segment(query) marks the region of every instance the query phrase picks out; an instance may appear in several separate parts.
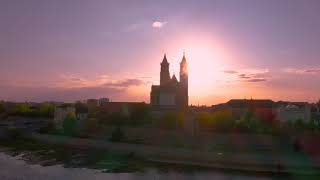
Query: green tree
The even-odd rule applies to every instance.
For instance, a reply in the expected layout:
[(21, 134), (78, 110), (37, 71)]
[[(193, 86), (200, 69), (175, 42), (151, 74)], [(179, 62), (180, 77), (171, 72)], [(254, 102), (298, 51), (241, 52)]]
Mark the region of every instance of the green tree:
[(42, 103), (37, 110), (37, 115), (41, 117), (47, 117), (52, 118), (54, 115), (54, 108), (55, 108), (53, 104), (47, 103)]
[(295, 130), (298, 130), (299, 131), (304, 129), (306, 125), (305, 124), (302, 119), (296, 119), (298, 120), (294, 121), (294, 126)]
[(125, 136), (124, 137), (124, 133), (123, 130), (119, 127), (121, 126), (118, 126), (113, 130), (112, 135), (110, 140), (114, 142), (118, 142), (123, 141)]
[(63, 128), (64, 132), (66, 135), (70, 135), (71, 136), (76, 134), (76, 117), (74, 113), (68, 113), (66, 117), (63, 122)]
[(199, 124), (200, 128), (209, 129), (211, 129), (217, 131), (229, 131), (233, 129), (235, 125), (235, 121), (230, 110), (222, 110), (218, 111), (210, 113), (206, 112), (196, 114), (196, 118)]
[(320, 108), (320, 98), (316, 104), (319, 110)]
[(3, 104), (4, 103), (0, 103), (0, 114), (5, 112), (5, 108)]
[(240, 130), (244, 131), (248, 131), (256, 133), (264, 133), (271, 132), (272, 130), (272, 124), (269, 124), (262, 120), (256, 116), (255, 115), (255, 114), (251, 112), (246, 112), (242, 118), (241, 117), (239, 124), (238, 122), (238, 127), (240, 127)]
[(16, 104), (10, 111), (11, 116), (12, 115), (16, 115), (27, 116), (31, 114), (32, 112), (32, 111), (29, 106), (30, 105), (28, 105), (24, 103), (18, 103), (20, 104)]
[(212, 113), (205, 112), (201, 112), (196, 114), (196, 119), (198, 122), (200, 128), (207, 129), (213, 129), (214, 126), (213, 121), (213, 117)]
[(174, 129), (179, 128), (183, 126), (184, 117), (183, 113), (177, 112), (167, 112), (169, 113), (165, 113), (160, 119), (154, 120), (155, 121), (155, 125), (162, 128), (169, 129)]
[(150, 108), (145, 104), (139, 104), (134, 107), (130, 115), (130, 121), (129, 121), (131, 125), (142, 125), (148, 123), (148, 119), (149, 120), (151, 119), (150, 112)]
[(85, 119), (81, 121), (80, 122), (78, 126), (79, 128), (79, 132), (81, 135), (85, 135), (94, 134), (101, 132), (102, 127), (100, 126), (99, 121), (95, 118), (87, 118), (89, 119)]
[(233, 129), (235, 125), (235, 121), (230, 110), (222, 110), (220, 111), (214, 112), (212, 115), (212, 121), (214, 129), (220, 131), (229, 131)]

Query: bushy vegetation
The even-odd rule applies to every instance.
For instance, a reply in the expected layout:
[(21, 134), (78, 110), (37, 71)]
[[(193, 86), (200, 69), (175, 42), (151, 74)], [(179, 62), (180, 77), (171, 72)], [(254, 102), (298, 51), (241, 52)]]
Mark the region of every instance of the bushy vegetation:
[(5, 112), (5, 109), (3, 103), (0, 102), (0, 114)]
[(21, 137), (22, 136), (22, 132), (18, 129), (13, 127), (8, 129), (8, 133), (9, 137), (13, 139), (17, 139)]
[(47, 103), (41, 103), (39, 106), (33, 107), (25, 103), (18, 103), (20, 104), (16, 104), (13, 108), (9, 110), (9, 115), (23, 116), (32, 117), (43, 117), (52, 118), (54, 115), (54, 105)]
[(118, 126), (141, 126), (152, 123), (151, 122), (150, 110), (149, 107), (145, 104), (140, 104), (142, 105), (137, 105), (131, 109), (130, 113), (129, 113), (127, 108), (123, 107), (120, 111), (116, 112), (109, 113), (101, 109), (96, 114), (95, 118), (97, 118), (101, 124), (105, 125)]
[(93, 118), (89, 118), (80, 121), (77, 126), (78, 132), (78, 133), (80, 136), (84, 136), (96, 134), (100, 132), (101, 132), (102, 128), (97, 119)]
[(125, 136), (124, 137), (124, 133), (122, 129), (120, 128), (122, 127), (117, 126), (119, 127), (116, 127), (113, 131), (111, 136), (110, 141), (115, 142), (119, 142), (123, 141)]
[(260, 118), (252, 112), (248, 112), (243, 115), (239, 121), (235, 121), (233, 117), (231, 112), (227, 110), (222, 110), (215, 112), (211, 113), (207, 112), (201, 113), (196, 114), (196, 118), (199, 124), (200, 129), (205, 130), (210, 130), (218, 132), (236, 132), (257, 133), (280, 134), (295, 133), (305, 131), (305, 130), (316, 131), (320, 130), (318, 120), (314, 119), (308, 123), (303, 122), (301, 119), (294, 120), (286, 122), (281, 122), (273, 120), (274, 121), (268, 121)]
[(77, 131), (76, 124), (77, 122), (76, 117), (74, 113), (68, 113), (66, 117), (63, 122), (63, 130), (65, 135), (73, 136), (76, 135), (76, 129)]
[(183, 113), (179, 112), (169, 112), (162, 115), (163, 116), (158, 119), (155, 119), (153, 120), (154, 126), (161, 128), (168, 129), (174, 129), (183, 127), (184, 115)]
[(52, 121), (51, 121), (45, 126), (40, 128), (38, 132), (44, 134), (48, 133), (52, 133), (56, 132), (56, 126), (54, 122)]
[(209, 129), (217, 131), (228, 131), (233, 130), (233, 129), (235, 125), (235, 121), (232, 115), (231, 111), (227, 110), (216, 111), (218, 112), (208, 113), (210, 112), (198, 113), (196, 116), (197, 121), (198, 119), (199, 126), (200, 128), (205, 129)]
[(268, 121), (265, 121), (261, 119), (256, 116), (251, 112), (248, 112), (244, 114), (244, 115), (237, 124), (236, 126), (238, 130), (246, 132), (263, 133), (268, 133), (272, 131), (273, 124)]

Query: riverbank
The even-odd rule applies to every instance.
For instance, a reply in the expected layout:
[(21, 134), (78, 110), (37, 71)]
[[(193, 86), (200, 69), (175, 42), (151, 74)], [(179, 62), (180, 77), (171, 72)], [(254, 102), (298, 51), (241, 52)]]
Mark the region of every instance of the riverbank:
[(76, 147), (82, 149), (110, 150), (115, 152), (128, 153), (140, 158), (146, 159), (153, 162), (197, 166), (211, 168), (230, 170), (253, 172), (262, 173), (292, 174), (315, 175), (319, 175), (319, 167), (320, 157), (310, 157), (302, 153), (286, 152), (288, 153), (278, 152), (256, 152), (256, 153), (213, 151), (199, 151), (183, 148), (173, 148), (154, 146), (123, 143), (116, 143), (99, 140), (79, 138), (74, 138), (62, 136), (51, 135), (33, 134), (32, 138), (40, 142), (68, 147)]
[(205, 171), (180, 171), (175, 169), (171, 169), (167, 171), (157, 170), (159, 169), (150, 168), (143, 172), (121, 173), (113, 173), (111, 172), (105, 173), (100, 170), (91, 169), (85, 168), (67, 168), (62, 165), (43, 166), (36, 164), (30, 164), (24, 160), (20, 160), (20, 156), (13, 156), (0, 152), (0, 180), (44, 180), (42, 179), (50, 180), (86, 180), (90, 179), (101, 180), (115, 180), (113, 179), (122, 180), (148, 180), (152, 179), (163, 180), (190, 179), (238, 179), (255, 180), (259, 180), (290, 179), (285, 177), (271, 176), (265, 176), (253, 174), (236, 173), (221, 171), (216, 171), (212, 170), (204, 172)]

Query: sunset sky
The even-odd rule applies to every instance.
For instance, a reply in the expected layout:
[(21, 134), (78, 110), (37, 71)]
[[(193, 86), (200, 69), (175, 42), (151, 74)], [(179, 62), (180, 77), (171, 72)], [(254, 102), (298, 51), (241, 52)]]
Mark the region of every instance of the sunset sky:
[(205, 104), (209, 105), (224, 102), (232, 98), (251, 98), (314, 102), (320, 98), (320, 0), (186, 0), (180, 1), (168, 0), (27, 0), (0, 0), (0, 99), (14, 101), (71, 101), (89, 98), (108, 97), (114, 101), (142, 101), (149, 102), (151, 84), (159, 84), (160, 63), (165, 52), (170, 63), (170, 73), (179, 75), (179, 66), (184, 50), (189, 64), (189, 95), (191, 104)]

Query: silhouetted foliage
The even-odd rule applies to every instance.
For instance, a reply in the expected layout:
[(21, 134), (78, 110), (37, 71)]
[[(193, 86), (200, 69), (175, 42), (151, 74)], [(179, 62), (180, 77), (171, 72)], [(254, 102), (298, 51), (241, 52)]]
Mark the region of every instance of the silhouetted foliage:
[(22, 135), (22, 134), (21, 130), (18, 129), (14, 127), (12, 127), (8, 129), (8, 133), (9, 137), (13, 139), (17, 139), (21, 137)]
[(74, 113), (68, 113), (66, 117), (63, 122), (63, 129), (65, 134), (68, 135), (72, 136), (76, 134), (76, 118)]
[(304, 123), (302, 119), (296, 119), (298, 120), (294, 121), (294, 125), (293, 123), (294, 129), (299, 131), (305, 129), (306, 128), (306, 124)]
[(158, 127), (168, 129), (174, 129), (179, 128), (183, 126), (184, 117), (183, 113), (177, 112), (167, 112), (169, 113), (165, 113), (160, 119), (155, 119), (153, 120), (156, 127)]
[(54, 114), (54, 105), (47, 103), (42, 103), (35, 107), (32, 107), (25, 103), (18, 103), (20, 104), (16, 104), (9, 112), (10, 115), (14, 115), (32, 117), (45, 117), (52, 118)]
[(80, 121), (77, 127), (78, 127), (79, 134), (82, 136), (86, 136), (98, 133), (100, 132), (102, 128), (101, 125), (100, 125), (98, 120), (94, 118), (90, 118), (86, 119), (85, 119), (81, 121)]
[(79, 101), (77, 101), (74, 106), (77, 113), (88, 113), (88, 108), (87, 104), (83, 103)]
[[(91, 118), (95, 118), (97, 117), (99, 112), (100, 112), (100, 107), (96, 104), (92, 104), (90, 103), (85, 105), (88, 111), (88, 117)], [(79, 108), (84, 108), (84, 106), (78, 103), (76, 106)]]
[(124, 137), (124, 133), (123, 130), (119, 127), (121, 126), (119, 126), (115, 128), (112, 133), (110, 141), (114, 142), (118, 142), (123, 141), (125, 136)]
[(146, 124), (149, 122), (147, 121), (151, 119), (150, 110), (150, 108), (145, 104), (139, 104), (134, 107), (131, 113), (129, 118), (130, 120), (130, 125), (141, 125)]
[(142, 105), (137, 105), (129, 112), (127, 108), (125, 107), (121, 108), (119, 111), (110, 113), (106, 111), (102, 110), (100, 110), (97, 114), (97, 118), (101, 124), (107, 125), (124, 126), (141, 126), (146, 124), (151, 123), (150, 109), (147, 105), (141, 104)]
[(205, 129), (209, 129), (217, 131), (229, 131), (233, 129), (235, 125), (235, 121), (233, 117), (231, 112), (228, 110), (222, 110), (211, 113), (207, 112), (197, 114), (196, 117), (198, 121), (200, 128)]
[(247, 132), (262, 133), (267, 133), (272, 131), (272, 124), (261, 119), (256, 116), (255, 115), (255, 114), (251, 112), (247, 112), (240, 120), (238, 123), (238, 127), (240, 127), (240, 130)]
[(319, 110), (320, 108), (320, 100), (318, 100), (318, 102), (316, 104)]
[(9, 115), (29, 115), (31, 114), (31, 110), (29, 106), (27, 104), (21, 103), (22, 104), (17, 104), (11, 109), (9, 113), (11, 114)]
[(3, 103), (0, 102), (0, 114), (5, 112), (5, 108), (3, 104)]
[(44, 103), (40, 104), (39, 108), (35, 110), (35, 112), (38, 116), (43, 117), (48, 117), (52, 118), (54, 115), (54, 107), (55, 109), (54, 105), (47, 103)]
[(42, 127), (39, 129), (39, 133), (45, 134), (48, 133), (55, 131), (56, 127), (55, 128), (55, 123), (52, 121), (50, 121), (46, 126)]

